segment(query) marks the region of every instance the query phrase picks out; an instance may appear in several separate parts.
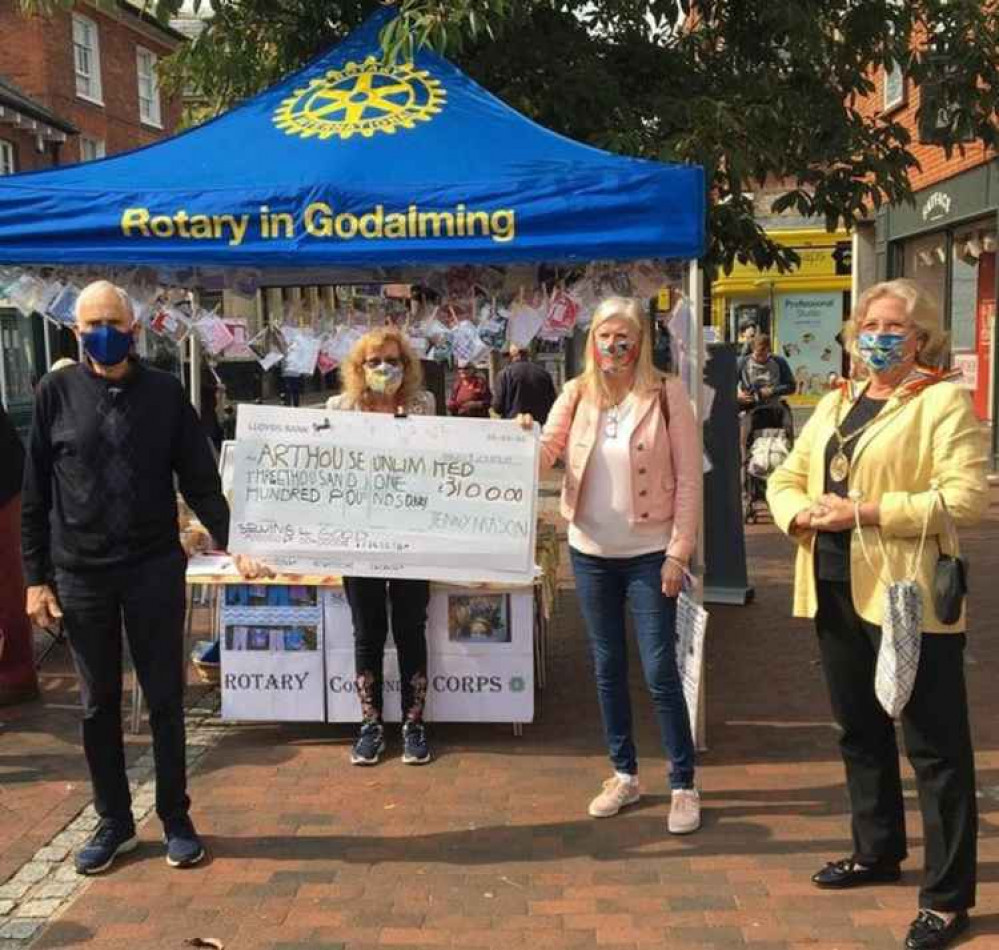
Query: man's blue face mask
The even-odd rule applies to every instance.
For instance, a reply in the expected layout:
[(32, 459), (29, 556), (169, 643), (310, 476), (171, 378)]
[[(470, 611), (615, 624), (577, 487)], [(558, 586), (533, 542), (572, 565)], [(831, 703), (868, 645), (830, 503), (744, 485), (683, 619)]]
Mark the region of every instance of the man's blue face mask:
[(95, 329), (81, 334), (81, 339), (84, 350), (93, 361), (103, 366), (114, 366), (124, 361), (130, 353), (133, 338), (131, 333), (121, 331), (111, 325), (103, 325)]

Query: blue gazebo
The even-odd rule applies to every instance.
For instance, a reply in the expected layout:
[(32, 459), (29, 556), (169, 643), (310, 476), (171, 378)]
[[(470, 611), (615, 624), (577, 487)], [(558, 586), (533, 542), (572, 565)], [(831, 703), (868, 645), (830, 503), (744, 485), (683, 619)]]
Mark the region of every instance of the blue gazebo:
[(381, 11), (341, 43), (277, 85), (210, 122), (150, 146), (99, 161), (0, 178), (0, 263), (34, 265), (135, 265), (237, 267), (273, 269), (421, 267), (454, 264), (696, 258), (703, 252), (706, 196), (702, 169), (612, 155), (559, 136), (510, 109), (441, 57), (423, 49), (413, 62), (386, 67), (380, 60), (379, 33), (391, 12)]

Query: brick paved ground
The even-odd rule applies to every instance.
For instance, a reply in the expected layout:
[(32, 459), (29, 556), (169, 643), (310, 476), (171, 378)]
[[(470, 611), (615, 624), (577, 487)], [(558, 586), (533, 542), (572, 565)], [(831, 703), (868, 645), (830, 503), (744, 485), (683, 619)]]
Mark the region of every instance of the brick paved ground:
[[(607, 772), (584, 644), (569, 592), (558, 622), (551, 681), (538, 722), (520, 740), (498, 727), (442, 727), (434, 731), (439, 761), (425, 769), (404, 768), (394, 756), (372, 771), (347, 766), (348, 731), (323, 725), (229, 727), (192, 782), (196, 817), (212, 851), (212, 862), (187, 872), (170, 871), (164, 863), (155, 820), (144, 825), (142, 848), (110, 876), (96, 880), (36, 941), (35, 948), (179, 948), (190, 937), (218, 937), (229, 950), (322, 950), (385, 947), (645, 947), (777, 950), (877, 950), (897, 947), (913, 912), (922, 842), (911, 780), (907, 784), (913, 851), (903, 885), (844, 895), (818, 893), (806, 881), (817, 865), (848, 852), (846, 802), (832, 728), (809, 626), (788, 620), (789, 551), (771, 528), (754, 529), (749, 542), (758, 603), (748, 609), (714, 608), (709, 635), (709, 748), (701, 768), (707, 819), (702, 832), (685, 840), (667, 836), (665, 780), (647, 701), (638, 703), (646, 798), (626, 815), (599, 823), (585, 817), (585, 805)], [(981, 887), (975, 933), (963, 946), (977, 950), (999, 949), (999, 721), (993, 684), (999, 649), (992, 628), (999, 609), (997, 537), (999, 492), (988, 524), (970, 536), (976, 624), (968, 654), (982, 794)], [(57, 801), (50, 785), (83, 777), (66, 729), (73, 711), (58, 706), (0, 742), (0, 769), (21, 769), (33, 789), (34, 755), (60, 758), (38, 787), (44, 821), (80, 802), (78, 791)]]
[[(45, 702), (0, 708), (0, 882), (4, 881), (71, 820), (90, 799), (86, 767), (79, 746), (78, 715), (79, 699), (71, 664), (65, 648), (56, 648), (39, 673)], [(147, 734), (130, 739), (128, 747), (130, 761), (148, 742)]]

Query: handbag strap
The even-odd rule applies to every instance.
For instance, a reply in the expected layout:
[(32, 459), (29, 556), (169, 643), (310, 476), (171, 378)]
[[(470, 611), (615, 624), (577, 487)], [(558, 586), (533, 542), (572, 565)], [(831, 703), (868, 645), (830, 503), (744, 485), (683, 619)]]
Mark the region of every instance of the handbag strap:
[[(944, 517), (945, 527), (948, 542), (951, 548), (952, 556), (958, 556), (959, 552), (959, 538), (956, 523), (939, 489), (934, 489), (939, 500)], [(940, 543), (940, 535), (936, 534), (936, 541), (939, 553), (944, 554), (943, 549)]]
[[(925, 548), (931, 516), (938, 502), (943, 503), (938, 490), (934, 488), (931, 492), (932, 499), (924, 517), (919, 544), (910, 562), (908, 576), (904, 579), (911, 583), (915, 581)], [(890, 573), (888, 553), (885, 546), (882, 533), (879, 526), (875, 526), (876, 535), (883, 562), (883, 573), (878, 576), (883, 585), (887, 587), (897, 582)], [(872, 572), (879, 573), (870, 556), (864, 537), (863, 527), (860, 520), (860, 510), (859, 500), (856, 500), (854, 506), (855, 527), (864, 558)], [(884, 577), (889, 580), (885, 583)]]
[(659, 400), (661, 412), (668, 430), (671, 418), (670, 405), (670, 401), (667, 381), (663, 380), (660, 391)]

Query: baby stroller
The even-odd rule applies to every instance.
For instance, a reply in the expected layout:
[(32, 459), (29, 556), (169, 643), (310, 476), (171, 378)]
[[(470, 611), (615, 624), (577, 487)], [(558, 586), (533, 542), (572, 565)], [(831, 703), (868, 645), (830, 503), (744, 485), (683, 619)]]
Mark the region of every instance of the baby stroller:
[(746, 433), (743, 458), (743, 506), (745, 524), (756, 523), (761, 512), (766, 510), (766, 487), (769, 476), (788, 457), (794, 441), (794, 427), (792, 409), (784, 400), (760, 403), (747, 410), (748, 422)]

